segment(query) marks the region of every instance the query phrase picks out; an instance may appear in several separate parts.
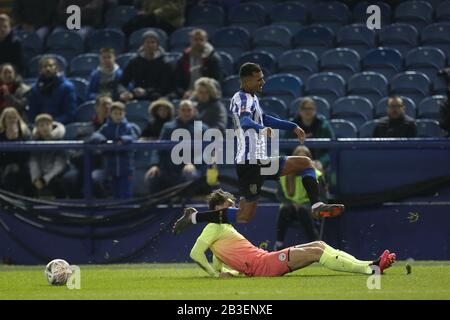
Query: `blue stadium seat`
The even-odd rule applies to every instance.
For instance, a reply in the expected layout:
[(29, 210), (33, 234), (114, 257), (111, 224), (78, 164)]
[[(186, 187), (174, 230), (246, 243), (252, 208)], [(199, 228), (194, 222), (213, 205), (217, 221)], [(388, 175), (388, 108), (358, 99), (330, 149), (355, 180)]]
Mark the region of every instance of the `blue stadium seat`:
[(367, 11), (367, 7), (374, 4), (380, 7), (381, 21), (381, 26), (391, 24), (392, 12), (390, 5), (383, 1), (375, 1), (377, 2), (369, 1), (358, 1), (358, 3), (354, 6), (352, 14), (354, 21), (360, 23), (366, 23), (368, 16)]
[(428, 77), (424, 74), (419, 72), (411, 71), (407, 71), (398, 74), (390, 80), (390, 93), (393, 94), (406, 96), (410, 98), (414, 101), (416, 105), (424, 98), (430, 95), (431, 82)]
[(90, 53), (84, 54), (79, 55), (71, 60), (70, 65), (70, 75), (74, 77), (81, 77), (87, 79), (93, 71), (98, 67), (99, 63), (99, 55), (94, 53)]
[(409, 24), (403, 23), (397, 23), (383, 27), (378, 33), (380, 45), (386, 47), (397, 49), (404, 57), (407, 53), (407, 52), (413, 48), (417, 47), (418, 43), (419, 34), (415, 27)]
[(293, 50), (287, 51), (278, 58), (278, 64), (280, 72), (289, 73), (293, 74), (301, 78), (304, 82), (314, 73), (319, 72), (319, 66), (318, 68), (319, 61), (316, 54), (310, 50), (302, 49), (297, 49)]
[(26, 85), (31, 86), (32, 86), (37, 82), (38, 78), (32, 77), (34, 78), (26, 78), (23, 80)]
[(167, 52), (163, 55), (165, 55), (165, 60), (170, 63), (173, 68), (175, 68), (176, 64), (181, 57), (182, 57), (182, 53), (176, 52)]
[(74, 31), (64, 30), (60, 30), (62, 31), (53, 32), (48, 36), (47, 41), (47, 52), (49, 53), (58, 54), (64, 57), (68, 61), (69, 61), (76, 56), (84, 52), (84, 42), (82, 36), (78, 33)]
[(76, 110), (75, 118), (75, 122), (89, 122), (94, 118), (96, 114), (95, 105), (95, 101), (86, 101), (86, 102), (78, 106)]
[(366, 122), (361, 126), (359, 128), (359, 138), (372, 138), (373, 136), (374, 131), (379, 122), (380, 121), (376, 119), (374, 120), (370, 120)]
[(39, 61), (44, 57), (50, 57), (54, 58), (57, 62), (59, 69), (59, 71), (65, 73), (67, 68), (67, 62), (65, 58), (59, 55), (55, 54), (42, 54), (44, 55), (40, 55), (36, 56), (29, 61), (28, 68), (28, 73), (29, 77), (38, 77), (39, 73)]
[(334, 35), (333, 31), (329, 28), (324, 26), (318, 25), (311, 25), (303, 28), (296, 34), (293, 37), (293, 44), (294, 48), (301, 48), (310, 50), (314, 52), (317, 56), (321, 56), (323, 52), (333, 47), (334, 45)]
[(67, 124), (65, 127), (65, 133), (64, 140), (77, 140), (81, 137), (85, 137), (91, 135), (96, 130), (91, 122), (75, 122), (73, 123)]
[(388, 82), (386, 78), (381, 74), (374, 72), (361, 72), (354, 75), (348, 80), (347, 87), (347, 94), (361, 96), (369, 99), (374, 106), (381, 98), (386, 96), (388, 92)]
[(403, 60), (401, 55), (398, 50), (389, 48), (380, 47), (370, 50), (362, 60), (363, 70), (366, 71), (373, 71), (378, 72), (382, 74), (389, 80), (393, 76), (402, 70), (403, 66)]
[(243, 28), (239, 27), (229, 26), (231, 27), (225, 27), (217, 30), (212, 38), (212, 42), (216, 50), (220, 50), (226, 52), (232, 56), (233, 60), (237, 60), (241, 54), (247, 51), (250, 47), (250, 36), (247, 30)]
[(270, 26), (281, 26), (286, 28), (290, 31), (291, 35), (294, 35), (298, 33), (303, 27), (304, 26), (300, 23), (296, 22), (278, 22), (270, 24)]
[(126, 115), (128, 120), (136, 124), (140, 127), (141, 130), (144, 129), (148, 122), (148, 108), (151, 102), (143, 100), (139, 100), (141, 101), (131, 101), (126, 104)]
[(416, 1), (407, 1), (401, 3), (397, 6), (394, 14), (396, 21), (410, 23), (419, 31), (425, 26), (431, 22), (433, 17), (433, 8), (431, 4), (425, 1)]
[(417, 136), (420, 137), (443, 137), (443, 132), (439, 125), (439, 123), (437, 120), (427, 119), (420, 119), (416, 121), (417, 131)]
[[(415, 102), (411, 99), (407, 97), (403, 96), (399, 96), (402, 98), (403, 103), (405, 106), (405, 113), (409, 116), (413, 118), (416, 118), (416, 106)], [(375, 111), (375, 116), (378, 118), (386, 116), (386, 110), (388, 105), (388, 101), (389, 97), (384, 97), (376, 104)]]
[(308, 12), (302, 4), (298, 2), (291, 1), (289, 2), (282, 3), (273, 7), (269, 13), (271, 22), (275, 23), (278, 22), (292, 22), (299, 23), (305, 25), (307, 22), (307, 16)]
[(435, 23), (427, 26), (422, 30), (421, 35), (421, 41), (424, 46), (436, 47), (440, 49), (445, 53), (446, 57), (450, 57), (450, 23), (447, 23)]
[(437, 79), (437, 74), (438, 70), (444, 68), (446, 63), (446, 58), (444, 53), (440, 49), (432, 47), (418, 47), (420, 48), (413, 49), (406, 55), (405, 60), (405, 66), (407, 70), (412, 71), (416, 71), (421, 72), (427, 75), (431, 82), (434, 84)]
[(192, 27), (183, 27), (174, 31), (171, 35), (169, 41), (170, 49), (171, 51), (182, 52), (190, 45), (190, 33), (196, 28)]
[(267, 13), (263, 6), (256, 3), (243, 3), (232, 7), (229, 11), (228, 18), (230, 25), (243, 27), (244, 28), (251, 33), (259, 27), (264, 25)]
[(117, 55), (124, 51), (125, 45), (125, 41), (126, 39), (124, 34), (120, 30), (112, 29), (102, 29), (91, 32), (87, 38), (88, 51), (97, 53), (101, 48), (106, 47), (114, 48)]
[(74, 84), (78, 102), (78, 104), (85, 102), (86, 98), (87, 89), (89, 84), (88, 81), (82, 78), (78, 77), (70, 77), (69, 80)]
[(373, 119), (374, 111), (373, 104), (366, 98), (358, 96), (348, 96), (337, 99), (333, 104), (332, 107), (332, 114), (334, 115), (338, 114), (355, 112), (363, 115), (369, 120)]
[(37, 33), (33, 32), (30, 32), (20, 31), (16, 33), (16, 35), (21, 41), (25, 61), (28, 61), (34, 57), (42, 53), (43, 51), (43, 42), (41, 38), (39, 37)]
[(450, 1), (442, 1), (437, 7), (435, 11), (436, 20), (441, 22), (450, 22)]
[(360, 56), (355, 50), (347, 48), (337, 48), (335, 49), (331, 49), (327, 51), (322, 55), (320, 64), (321, 66), (321, 72), (333, 72), (343, 77), (345, 81), (352, 75), (360, 71)]
[(163, 30), (158, 28), (143, 28), (133, 32), (130, 36), (128, 41), (128, 45), (129, 51), (137, 51), (142, 44), (143, 40), (143, 34), (148, 31), (153, 31), (157, 33), (159, 37), (160, 41), (160, 46), (164, 48), (165, 49), (167, 49), (168, 37), (167, 33)]
[(127, 53), (117, 56), (116, 61), (117, 64), (124, 70), (128, 64), (130, 60), (136, 56), (136, 53)]
[(306, 82), (306, 95), (316, 95), (324, 98), (331, 104), (338, 98), (345, 94), (345, 80), (340, 76), (333, 73), (325, 72), (312, 75)]
[(226, 52), (222, 51), (218, 51), (222, 59), (222, 62), (224, 69), (225, 76), (229, 76), (235, 74), (234, 67), (234, 61), (232, 56)]
[[(329, 119), (331, 115), (331, 110), (330, 105), (327, 100), (321, 97), (315, 96), (307, 96), (310, 98), (314, 100), (316, 107), (316, 112), (324, 118)], [(291, 103), (289, 107), (289, 112), (291, 117), (295, 116), (298, 112), (298, 109), (300, 104), (305, 97), (300, 97), (291, 102)]]
[(291, 101), (297, 98), (302, 95), (303, 91), (303, 84), (300, 78), (290, 74), (277, 74), (268, 77), (265, 84), (263, 89), (264, 95), (268, 96), (272, 96), (278, 98), (284, 102), (286, 106), (290, 105)]
[(436, 95), (428, 97), (427, 97), (422, 100), (419, 104), (417, 110), (418, 118), (425, 118), (439, 120), (440, 116), (440, 111), (441, 105), (448, 99), (444, 96), (442, 95)]
[(260, 105), (263, 111), (263, 113), (282, 119), (287, 119), (288, 117), (288, 111), (286, 106), (284, 102), (281, 100), (275, 97), (264, 97), (260, 99), (259, 98)]
[(354, 24), (341, 27), (337, 33), (336, 37), (337, 43), (339, 47), (344, 47), (352, 49), (358, 52), (358, 53), (362, 58), (368, 50), (375, 47), (376, 39), (376, 35), (374, 30), (368, 29), (366, 25), (362, 24)]
[(223, 26), (225, 21), (225, 13), (222, 7), (217, 6), (213, 5), (197, 5), (192, 7), (191, 7), (187, 14), (187, 25), (191, 26), (202, 25), (210, 25), (214, 26), (219, 27)]
[(276, 59), (283, 53), (290, 48), (291, 44), (291, 35), (290, 31), (286, 28), (281, 26), (266, 26), (255, 30), (253, 34), (253, 38), (254, 50), (262, 50), (272, 54)]
[(251, 0), (245, 1), (246, 0), (240, 2), (252, 3), (255, 3), (261, 6), (265, 9), (266, 12), (270, 12), (277, 3), (279, 1), (275, 0)]
[(355, 125), (351, 122), (346, 120), (340, 119), (331, 119), (330, 123), (335, 134), (336, 138), (357, 138), (357, 133), (358, 131)]
[(110, 28), (120, 28), (127, 22), (133, 18), (137, 15), (137, 11), (135, 7), (133, 6), (116, 6), (111, 8), (106, 12), (105, 17), (105, 22), (107, 27)]
[(242, 54), (239, 58), (237, 62), (237, 66), (239, 66), (246, 62), (249, 62), (258, 63), (261, 67), (266, 75), (268, 75), (275, 71), (276, 65), (276, 61), (274, 57), (274, 56), (269, 53), (262, 51), (250, 51)]
[(313, 23), (321, 24), (329, 27), (334, 29), (346, 24), (350, 21), (351, 15), (350, 11), (346, 4), (336, 1), (328, 1), (326, 2), (319, 2), (313, 9), (311, 13), (311, 19)]
[(231, 98), (240, 88), (240, 79), (238, 75), (234, 75), (228, 77), (223, 80), (222, 85), (222, 92), (224, 97), (229, 97)]
[(448, 88), (447, 83), (444, 77), (436, 77), (434, 82), (433, 85), (433, 94), (438, 95), (446, 95), (448, 91)]

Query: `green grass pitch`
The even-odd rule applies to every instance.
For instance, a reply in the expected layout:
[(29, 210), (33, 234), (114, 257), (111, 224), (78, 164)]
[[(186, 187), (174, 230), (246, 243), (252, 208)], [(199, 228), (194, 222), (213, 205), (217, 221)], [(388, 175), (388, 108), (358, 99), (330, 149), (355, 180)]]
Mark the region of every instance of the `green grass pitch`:
[(406, 275), (405, 261), (395, 264), (381, 279), (381, 289), (369, 290), (366, 285), (368, 277), (363, 275), (356, 275), (331, 271), (317, 265), (277, 278), (239, 278), (213, 279), (206, 277), (204, 271), (192, 264), (145, 264), (123, 265), (91, 265), (81, 266), (81, 290), (70, 290), (64, 286), (59, 287), (48, 285), (44, 277), (44, 267), (0, 266), (0, 299), (168, 299), (173, 300), (184, 299), (263, 299), (267, 300), (290, 299), (450, 299), (450, 261), (412, 262), (412, 274)]

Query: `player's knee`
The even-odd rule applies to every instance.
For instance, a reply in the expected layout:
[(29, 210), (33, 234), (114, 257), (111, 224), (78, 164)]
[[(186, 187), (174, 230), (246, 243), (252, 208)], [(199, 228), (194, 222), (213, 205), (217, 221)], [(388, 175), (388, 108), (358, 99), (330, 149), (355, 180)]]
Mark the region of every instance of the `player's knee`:
[(320, 241), (317, 241), (313, 242), (315, 246), (321, 248), (322, 250), (325, 249), (326, 244), (324, 243), (326, 242)]
[(315, 248), (311, 248), (311, 255), (312, 261), (316, 261), (315, 262), (319, 261), (324, 251), (325, 250), (319, 247), (313, 247)]

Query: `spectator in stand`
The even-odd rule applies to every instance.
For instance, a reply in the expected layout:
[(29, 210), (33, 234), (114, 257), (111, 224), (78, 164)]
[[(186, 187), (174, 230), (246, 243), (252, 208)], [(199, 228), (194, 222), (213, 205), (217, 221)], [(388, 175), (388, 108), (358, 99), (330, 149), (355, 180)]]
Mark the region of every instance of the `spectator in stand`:
[(9, 16), (5, 14), (0, 14), (0, 64), (8, 63), (13, 64), (15, 68), (21, 72), (23, 71), (23, 54), (22, 45), (19, 39), (17, 39), (12, 31), (11, 26), (11, 21)]
[(417, 131), (416, 124), (414, 119), (405, 114), (405, 106), (401, 97), (395, 96), (388, 99), (387, 116), (381, 118), (374, 130), (373, 137), (378, 138), (385, 138), (389, 137), (394, 138), (412, 138), (417, 136)]
[(12, 64), (7, 63), (0, 66), (0, 112), (5, 108), (10, 106), (16, 108), (20, 114), (23, 114), (28, 103), (27, 94), (31, 88), (23, 82), (21, 77), (16, 72)]
[[(148, 100), (152, 101), (158, 99), (171, 93), (171, 67), (165, 56), (163, 48), (159, 44), (159, 37), (156, 32), (148, 31), (143, 34), (143, 42), (142, 46), (138, 52), (138, 56), (131, 59), (124, 71), (120, 82), (122, 86), (119, 86), (120, 100), (127, 102), (133, 99), (142, 100)], [(129, 89), (131, 86), (131, 92)]]
[[(146, 182), (149, 188), (150, 193), (154, 193), (159, 191), (184, 182), (194, 180), (200, 177), (204, 173), (205, 169), (203, 165), (193, 165), (193, 158), (189, 163), (175, 164), (171, 158), (171, 150), (154, 150), (152, 156), (150, 169), (146, 172)], [(184, 129), (189, 131), (192, 138), (194, 135), (194, 124), (196, 117), (196, 108), (190, 100), (184, 100), (180, 102), (180, 107), (178, 112), (178, 116), (175, 120), (168, 122), (163, 126), (159, 140), (170, 140), (173, 132), (178, 129)], [(206, 124), (201, 124), (200, 127), (203, 133), (207, 128)], [(203, 155), (197, 155), (191, 152), (192, 157)]]
[(146, 141), (159, 139), (162, 129), (165, 123), (172, 121), (174, 116), (174, 107), (172, 103), (167, 100), (163, 99), (159, 99), (151, 103), (148, 109), (149, 117), (151, 119), (146, 127), (143, 131), (141, 135), (141, 139)]
[(140, 29), (150, 27), (163, 29), (169, 35), (178, 28), (183, 27), (185, 20), (185, 16), (186, 0), (173, 0), (169, 1), (165, 0), (144, 0), (142, 4), (142, 9), (135, 18), (132, 19), (123, 26), (123, 32), (129, 36), (133, 32)]
[[(31, 197), (31, 184), (26, 182), (30, 181), (28, 166), (28, 153), (23, 151), (19, 152), (0, 152), (0, 188), (19, 194), (24, 194)], [(25, 141), (30, 139), (30, 133), (27, 126), (16, 109), (12, 107), (7, 107), (0, 113), (0, 142)]]
[[(313, 99), (306, 97), (299, 102), (298, 113), (292, 120), (304, 130), (307, 138), (325, 138), (334, 139), (335, 137), (331, 126), (327, 120), (317, 114), (316, 105)], [(315, 149), (311, 151), (315, 159), (316, 159), (315, 164), (318, 169), (322, 171), (327, 168), (330, 162), (330, 159), (328, 151), (323, 149)], [(297, 137), (288, 132), (287, 132), (285, 137), (291, 139)]]
[(220, 99), (220, 92), (218, 89), (218, 83), (213, 79), (205, 77), (201, 77), (195, 82), (194, 89), (195, 89), (193, 98), (196, 103), (197, 101), (198, 119), (202, 121), (210, 128), (219, 129), (223, 134), (227, 126), (227, 111)]
[(107, 120), (110, 115), (111, 107), (113, 102), (112, 98), (108, 95), (98, 95), (95, 100), (95, 106), (96, 114), (92, 120), (92, 124), (93, 124), (96, 130), (98, 130), (102, 125), (106, 123)]
[(223, 77), (223, 70), (222, 59), (220, 55), (208, 41), (208, 35), (206, 31), (202, 29), (196, 29), (191, 32), (191, 46), (185, 50), (181, 59), (177, 62), (175, 76), (178, 97), (179, 96), (185, 99), (191, 97), (195, 82), (201, 77), (208, 77), (214, 79), (220, 83)]
[(12, 15), (16, 25), (19, 30), (30, 32), (36, 32), (43, 41), (50, 30), (55, 24), (55, 20), (58, 6), (58, 0), (15, 0), (13, 4)]
[(44, 113), (48, 113), (54, 117), (55, 121), (65, 124), (70, 123), (73, 119), (75, 112), (76, 112), (77, 100), (75, 89), (73, 84), (64, 75), (59, 74), (58, 65), (55, 59), (50, 57), (44, 57), (39, 61), (40, 72), (39, 77), (36, 83), (32, 88), (29, 97), (29, 119), (34, 119), (37, 114)]
[(118, 99), (118, 89), (120, 80), (122, 76), (122, 71), (118, 64), (115, 61), (116, 57), (114, 48), (102, 48), (100, 51), (100, 63), (98, 68), (92, 72), (90, 76), (89, 85), (87, 91), (87, 96), (89, 100), (95, 100), (99, 94), (106, 94), (110, 95), (114, 100)]
[[(67, 167), (67, 160), (65, 151), (48, 151), (33, 152), (30, 157), (29, 164), (30, 169), (31, 181), (38, 196), (41, 192), (47, 189), (57, 198), (64, 198), (66, 195), (62, 177)], [(65, 133), (65, 129), (64, 125), (58, 122), (54, 121), (52, 115), (43, 113), (36, 116), (35, 123), (35, 127), (33, 131), (33, 140), (40, 141), (59, 140), (63, 139)]]

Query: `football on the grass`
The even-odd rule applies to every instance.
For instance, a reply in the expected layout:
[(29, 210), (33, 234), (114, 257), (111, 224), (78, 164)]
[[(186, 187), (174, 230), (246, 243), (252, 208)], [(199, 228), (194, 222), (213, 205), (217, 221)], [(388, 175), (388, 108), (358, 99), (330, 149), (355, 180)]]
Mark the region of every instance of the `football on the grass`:
[(54, 285), (66, 285), (67, 281), (72, 273), (71, 267), (67, 261), (60, 259), (51, 260), (47, 265), (45, 269), (45, 276), (49, 284)]

